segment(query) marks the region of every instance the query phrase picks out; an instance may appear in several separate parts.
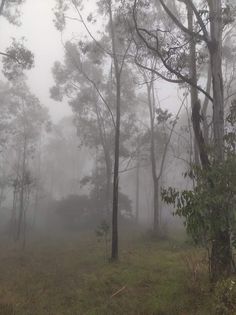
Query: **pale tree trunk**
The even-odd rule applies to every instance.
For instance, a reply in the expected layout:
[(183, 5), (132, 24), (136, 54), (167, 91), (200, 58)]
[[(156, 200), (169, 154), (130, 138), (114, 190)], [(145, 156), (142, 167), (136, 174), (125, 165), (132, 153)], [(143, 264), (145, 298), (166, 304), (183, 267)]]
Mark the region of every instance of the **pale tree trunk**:
[(209, 0), (210, 14), (210, 23), (211, 41), (209, 44), (210, 57), (212, 77), (213, 97), (213, 126), (214, 142), (214, 146), (216, 161), (221, 162), (224, 160), (224, 101), (223, 83), (222, 68), (222, 31), (223, 27), (222, 22), (222, 6), (221, 1)]
[[(207, 117), (207, 113), (209, 101), (209, 98), (205, 97), (204, 102), (202, 107), (203, 125), (203, 130), (204, 140), (207, 147), (209, 144), (209, 125)], [(211, 86), (212, 77), (211, 74), (211, 66), (209, 66), (208, 71), (207, 78), (206, 91), (210, 96)]]
[(155, 121), (154, 106), (153, 102), (152, 97), (153, 82), (149, 83), (146, 83), (147, 88), (148, 102), (149, 113), (150, 121), (150, 155), (151, 165), (153, 184), (153, 215), (154, 213), (153, 222), (153, 232), (156, 234), (160, 233), (159, 232), (159, 182), (157, 174), (156, 157), (155, 137), (154, 132)]
[(137, 157), (136, 174), (136, 209), (135, 213), (136, 217), (136, 222), (138, 225), (139, 221), (139, 209), (140, 205), (139, 201), (140, 201), (139, 195), (140, 189), (140, 144), (139, 139), (138, 137), (137, 146)]
[(19, 240), (20, 238), (23, 226), (24, 207), (24, 201), (25, 193), (24, 195), (25, 189), (25, 179), (26, 161), (26, 154), (27, 144), (26, 137), (24, 137), (23, 151), (22, 158), (22, 166), (20, 182), (20, 187), (19, 206), (19, 211), (18, 224), (17, 235), (16, 239)]
[(33, 224), (34, 229), (36, 226), (36, 221), (38, 213), (39, 207), (40, 189), (41, 171), (41, 161), (42, 145), (41, 132), (40, 135), (38, 151), (38, 157), (37, 174), (37, 178), (35, 190), (35, 200), (34, 207)]
[[(196, 44), (195, 39), (191, 38), (190, 43), (190, 62), (189, 60), (190, 65), (189, 70), (190, 68), (190, 76), (193, 82), (197, 85), (197, 79), (196, 58)], [(196, 88), (192, 86), (190, 86), (191, 96), (191, 104), (192, 112), (198, 103), (198, 92)], [(200, 165), (199, 154), (199, 144), (196, 136), (195, 134), (193, 141), (194, 141), (193, 145), (194, 151), (194, 161), (196, 165)], [(192, 8), (188, 5), (187, 4), (188, 20), (188, 27), (191, 32), (193, 32), (193, 12)]]
[[(223, 28), (222, 21), (222, 4), (220, 0), (217, 1), (213, 0), (208, 0), (210, 12), (210, 27), (211, 41), (209, 45), (212, 78), (213, 98), (213, 124), (214, 146), (215, 163), (222, 163), (224, 160), (224, 98), (222, 72), (222, 32)], [(231, 271), (232, 257), (229, 226), (229, 209), (223, 209), (220, 204), (216, 209), (212, 209), (212, 231), (213, 237), (211, 255), (211, 270), (212, 280), (216, 280), (222, 276), (228, 276)]]
[(102, 117), (101, 117), (97, 102), (95, 101), (95, 110), (97, 118), (98, 128), (103, 150), (106, 168), (106, 211), (104, 215), (107, 219), (110, 217), (111, 199), (111, 188), (112, 168), (112, 163), (109, 149), (107, 140), (106, 131), (104, 126)]
[[(190, 86), (191, 94), (192, 121), (194, 133), (194, 156), (195, 164), (198, 165), (201, 163), (204, 168), (209, 168), (209, 161), (204, 139), (201, 128), (201, 107), (200, 102), (198, 98), (198, 90), (193, 86), (197, 86), (197, 76), (196, 53), (196, 43), (194, 38), (191, 38), (190, 43), (190, 51), (189, 70), (191, 79), (194, 84)], [(193, 33), (193, 11), (190, 5), (187, 2), (188, 29)], [(200, 161), (198, 160), (200, 155)]]

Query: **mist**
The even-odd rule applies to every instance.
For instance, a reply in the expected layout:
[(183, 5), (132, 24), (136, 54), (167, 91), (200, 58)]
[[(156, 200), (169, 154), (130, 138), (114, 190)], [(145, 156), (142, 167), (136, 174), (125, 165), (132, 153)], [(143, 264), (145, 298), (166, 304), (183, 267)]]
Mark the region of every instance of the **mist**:
[(0, 258), (2, 270), (0, 281), (0, 314), (58, 315), (65, 314), (177, 314), (218, 314), (233, 315), (236, 310), (235, 261), (235, 197), (236, 193), (235, 124), (235, 23), (236, 9), (234, 1), (162, 0), (157, 1), (27, 0), (1, 0), (0, 5), (0, 195)]

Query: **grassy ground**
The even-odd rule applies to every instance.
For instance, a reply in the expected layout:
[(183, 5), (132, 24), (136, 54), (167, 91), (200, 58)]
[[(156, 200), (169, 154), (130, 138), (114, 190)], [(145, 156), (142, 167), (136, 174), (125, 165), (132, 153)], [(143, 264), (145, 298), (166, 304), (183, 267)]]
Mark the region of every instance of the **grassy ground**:
[(98, 243), (93, 235), (85, 235), (77, 240), (75, 237), (66, 239), (61, 238), (56, 240), (44, 237), (40, 240), (31, 242), (23, 253), (12, 244), (6, 246), (6, 242), (0, 243), (0, 315), (7, 315), (13, 314), (20, 315), (120, 315), (201, 315), (210, 314), (210, 298), (206, 278), (206, 265), (202, 263), (203, 253), (199, 250), (194, 249), (182, 242), (172, 241), (164, 241), (158, 242), (139, 236), (130, 237), (125, 241), (120, 242), (120, 261), (116, 263), (107, 263), (104, 258), (104, 244)]

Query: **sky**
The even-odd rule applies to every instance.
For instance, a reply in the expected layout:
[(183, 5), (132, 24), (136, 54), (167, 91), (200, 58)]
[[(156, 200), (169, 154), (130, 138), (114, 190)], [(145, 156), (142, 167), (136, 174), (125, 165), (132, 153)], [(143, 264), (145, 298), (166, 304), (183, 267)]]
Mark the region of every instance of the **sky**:
[[(65, 116), (71, 115), (71, 110), (66, 101), (66, 100), (62, 103), (54, 101), (50, 97), (49, 89), (54, 85), (54, 83), (51, 71), (53, 65), (56, 60), (63, 60), (64, 51), (61, 42), (61, 36), (54, 26), (53, 21), (54, 17), (53, 8), (55, 4), (55, 0), (26, 0), (26, 3), (22, 7), (21, 26), (17, 27), (9, 24), (5, 19), (1, 18), (0, 21), (0, 46), (2, 51), (11, 43), (11, 37), (19, 38), (24, 37), (26, 38), (26, 46), (35, 54), (35, 67), (31, 70), (27, 72), (28, 82), (32, 92), (39, 98), (42, 104), (48, 108), (53, 121), (56, 122)], [(172, 111), (176, 111), (178, 107), (178, 103), (176, 93), (176, 87), (170, 85), (165, 83), (158, 83), (157, 91), (164, 107), (171, 109)], [(83, 34), (83, 27), (76, 22), (71, 22), (69, 32), (71, 37), (74, 32)], [(84, 0), (86, 5), (85, 10), (87, 13), (92, 11), (95, 1), (93, 0), (90, 1)]]
[(42, 104), (49, 108), (49, 111), (54, 121), (58, 121), (65, 115), (71, 114), (71, 110), (67, 104), (53, 101), (50, 97), (49, 88), (54, 85), (51, 69), (55, 60), (62, 60), (63, 56), (63, 49), (60, 40), (60, 33), (55, 28), (53, 22), (54, 15), (52, 10), (56, 0), (27, 0), (25, 4), (22, 6), (21, 27), (16, 27), (11, 25), (3, 18), (0, 19), (0, 43), (1, 47), (7, 47), (11, 41), (11, 37), (19, 38), (24, 37), (26, 38), (26, 45), (35, 55), (35, 67), (31, 70), (27, 72), (28, 82), (32, 92), (39, 98)]

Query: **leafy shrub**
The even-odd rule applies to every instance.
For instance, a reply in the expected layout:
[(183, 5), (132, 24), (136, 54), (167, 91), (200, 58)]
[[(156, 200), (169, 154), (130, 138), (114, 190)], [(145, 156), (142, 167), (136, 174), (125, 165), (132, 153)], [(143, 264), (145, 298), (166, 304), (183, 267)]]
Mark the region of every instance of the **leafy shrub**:
[(215, 314), (224, 315), (234, 315), (236, 311), (236, 281), (231, 279), (227, 279), (227, 280), (218, 281), (218, 282), (215, 288), (214, 295), (214, 308)]

